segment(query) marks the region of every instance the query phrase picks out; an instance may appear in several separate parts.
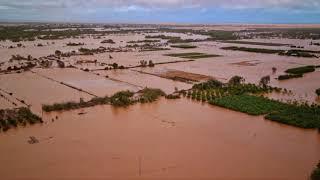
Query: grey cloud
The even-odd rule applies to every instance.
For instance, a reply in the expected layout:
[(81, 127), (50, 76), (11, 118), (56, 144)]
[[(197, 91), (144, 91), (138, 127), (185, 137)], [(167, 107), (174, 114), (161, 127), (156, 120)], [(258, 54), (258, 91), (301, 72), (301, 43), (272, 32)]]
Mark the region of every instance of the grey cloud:
[(110, 8), (136, 7), (147, 8), (162, 8), (166, 9), (177, 8), (198, 7), (203, 8), (217, 7), (230, 8), (281, 8), (304, 9), (320, 9), (320, 0), (30, 0), (26, 1), (18, 0), (1, 0), (0, 6), (13, 8), (20, 9), (30, 8), (34, 9), (65, 8), (85, 8), (89, 7)]

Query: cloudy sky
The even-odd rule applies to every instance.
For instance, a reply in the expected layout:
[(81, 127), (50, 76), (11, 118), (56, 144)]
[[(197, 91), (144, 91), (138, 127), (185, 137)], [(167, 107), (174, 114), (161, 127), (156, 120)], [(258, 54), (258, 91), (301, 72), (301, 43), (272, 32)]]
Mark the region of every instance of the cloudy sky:
[(63, 22), (107, 22), (150, 23), (320, 23), (320, 0), (0, 0), (0, 21), (40, 21)]

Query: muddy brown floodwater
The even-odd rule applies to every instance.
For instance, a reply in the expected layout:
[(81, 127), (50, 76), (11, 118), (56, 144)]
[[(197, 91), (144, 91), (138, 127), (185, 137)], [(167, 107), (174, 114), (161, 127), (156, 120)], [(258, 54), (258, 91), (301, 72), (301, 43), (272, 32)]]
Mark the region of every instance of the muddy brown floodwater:
[[(305, 130), (268, 121), (260, 117), (251, 116), (204, 104), (185, 99), (175, 100), (166, 100), (162, 99), (154, 103), (143, 105), (139, 104), (126, 108), (114, 108), (109, 105), (67, 112), (46, 114), (43, 116), (47, 123), (18, 130), (10, 130), (6, 133), (0, 133), (0, 173), (3, 180), (18, 178), (27, 179), (141, 179), (172, 179), (176, 178), (197, 180), (202, 178), (213, 179), (307, 179), (320, 157), (320, 133), (314, 130)], [(30, 135), (38, 139), (39, 143), (33, 145), (26, 143)], [(56, 119), (53, 123), (52, 118)]]
[[(206, 179), (270, 179), (303, 180), (308, 178), (320, 158), (320, 132), (316, 130), (306, 130), (285, 125), (266, 120), (261, 116), (252, 116), (197, 102), (186, 99), (172, 100), (161, 99), (156, 102), (148, 104), (138, 104), (125, 108), (115, 108), (107, 105), (65, 112), (42, 113), (41, 106), (45, 104), (61, 103), (69, 101), (79, 102), (80, 98), (86, 101), (96, 96), (110, 96), (116, 92), (123, 90), (137, 91), (145, 87), (159, 88), (169, 94), (176, 90), (190, 89), (193, 84), (170, 80), (178, 76), (196, 78), (201, 81), (212, 77), (224, 82), (236, 75), (244, 77), (248, 83), (258, 83), (261, 77), (271, 75), (270, 85), (289, 89), (292, 94), (269, 94), (269, 97), (285, 101), (290, 100), (306, 101), (319, 104), (320, 100), (315, 93), (320, 81), (320, 69), (306, 74), (301, 78), (279, 81), (276, 78), (288, 69), (308, 65), (319, 65), (319, 58), (303, 58), (225, 50), (220, 47), (232, 46), (273, 49), (290, 49), (290, 46), (267, 46), (209, 41), (188, 43), (198, 47), (193, 49), (177, 49), (165, 44), (161, 47), (172, 49), (163, 51), (142, 51), (133, 47), (127, 52), (108, 52), (91, 55), (80, 55), (60, 58), (68, 65), (73, 65), (77, 68), (33, 68), (31, 72), (5, 73), (8, 67), (20, 66), (22, 61), (9, 61), (12, 55), (30, 56), (38, 58), (54, 54), (57, 49), (63, 52), (78, 51), (79, 48), (97, 48), (101, 46), (108, 48), (118, 48), (133, 44), (128, 41), (145, 40), (145, 35), (157, 35), (178, 36), (184, 39), (204, 39), (208, 36), (177, 33), (130, 33), (105, 35), (99, 39), (91, 34), (60, 40), (49, 40), (23, 41), (21, 47), (10, 41), (1, 41), (0, 46), (0, 68), (4, 73), (0, 73), (0, 109), (13, 108), (30, 105), (32, 112), (42, 116), (45, 122), (41, 125), (13, 128), (6, 132), (0, 132), (0, 180), (23, 179), (135, 179), (189, 179), (193, 180)], [(280, 43), (304, 46), (306, 50), (320, 51), (320, 46), (311, 45), (311, 39), (273, 39), (243, 39), (243, 41), (252, 41), (268, 43)], [(184, 58), (166, 56), (171, 53), (200, 53), (221, 55), (216, 57), (205, 58), (176, 63)], [(252, 28), (252, 25), (221, 25), (206, 27), (191, 27), (195, 29), (236, 30)], [(136, 67), (142, 60), (155, 62), (155, 67)], [(131, 69), (103, 70), (114, 63)], [(101, 44), (106, 39), (113, 39), (114, 44)], [(85, 44), (80, 46), (66, 46), (68, 42)], [(293, 25), (297, 27), (320, 27), (317, 25)], [(270, 28), (269, 24), (258, 27)], [(282, 25), (281, 27), (292, 27), (292, 25)], [(167, 42), (161, 38), (160, 44)], [(28, 144), (29, 139), (36, 143)], [(91, 70), (86, 72), (80, 69)], [(277, 70), (273, 73), (274, 66)]]

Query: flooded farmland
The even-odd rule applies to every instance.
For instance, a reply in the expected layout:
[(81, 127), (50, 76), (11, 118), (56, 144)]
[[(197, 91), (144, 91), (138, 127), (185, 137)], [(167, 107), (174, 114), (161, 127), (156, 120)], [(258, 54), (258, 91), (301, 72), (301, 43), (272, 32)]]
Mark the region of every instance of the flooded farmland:
[[(1, 157), (2, 167), (2, 177), (27, 178), (43, 179), (49, 176), (53, 179), (58, 179), (63, 177), (74, 178), (128, 178), (132, 177), (153, 178), (185, 178), (187, 173), (189, 178), (193, 179), (206, 178), (223, 178), (230, 179), (235, 178), (258, 179), (262, 176), (266, 178), (301, 179), (307, 178), (312, 168), (320, 157), (320, 137), (316, 131), (304, 130), (290, 127), (267, 121), (260, 117), (253, 117), (243, 114), (186, 100), (171, 101), (161, 100), (158, 102), (146, 105), (136, 105), (126, 109), (117, 109), (107, 106), (103, 106), (68, 112), (44, 114), (44, 118), (48, 123), (38, 126), (11, 131), (7, 134), (1, 135), (1, 153), (11, 155)], [(30, 146), (25, 140), (31, 135), (38, 137), (41, 142)], [(139, 159), (141, 159), (141, 173), (139, 176)], [(55, 118), (58, 115), (58, 120), (51, 122), (51, 117)], [(77, 115), (81, 111), (87, 112), (83, 115)], [(13, 163), (19, 160), (19, 164)]]
[(273, 38), (269, 37), (259, 31), (263, 26), (228, 26), (188, 27), (172, 26), (160, 28), (156, 26), (139, 28), (129, 25), (122, 27), (110, 27), (102, 25), (89, 25), (85, 28), (69, 24), (56, 28), (46, 25), (31, 25), (24, 27), (24, 32), (33, 32), (33, 28), (41, 29), (25, 37), (8, 36), (0, 42), (0, 154), (0, 167), (1, 179), (184, 179), (308, 179), (320, 159), (320, 46), (314, 45), (320, 42), (314, 35), (319, 32), (317, 28), (303, 39), (285, 32), (292, 26), (283, 25), (282, 35), (277, 34), (279, 30), (267, 26)]

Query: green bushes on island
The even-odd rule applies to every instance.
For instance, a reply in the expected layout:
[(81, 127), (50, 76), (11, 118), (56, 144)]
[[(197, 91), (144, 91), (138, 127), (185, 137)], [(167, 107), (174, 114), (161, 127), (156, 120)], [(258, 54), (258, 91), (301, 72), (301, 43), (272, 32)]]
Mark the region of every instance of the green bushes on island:
[(239, 85), (245, 82), (245, 79), (243, 77), (239, 76), (233, 76), (228, 82), (228, 84), (234, 86)]
[(171, 45), (171, 47), (176, 48), (186, 49), (190, 49), (197, 48), (197, 46), (186, 44), (180, 44), (178, 45)]
[(215, 41), (218, 40), (235, 40), (239, 38), (236, 34), (235, 32), (231, 31), (216, 30), (213, 30), (209, 31), (201, 33), (202, 35), (206, 35), (211, 37), (206, 40), (209, 40)]
[(166, 95), (163, 91), (159, 89), (145, 88), (136, 93), (129, 91), (121, 91), (114, 94), (113, 96), (109, 97), (108, 96), (102, 97), (95, 97), (88, 101), (84, 101), (80, 98), (80, 102), (75, 102), (57, 103), (50, 105), (43, 105), (42, 107), (43, 111), (48, 112), (57, 111), (70, 110), (82, 108), (90, 107), (98, 105), (104, 105), (109, 104), (113, 106), (121, 107), (125, 107), (134, 104), (138, 102), (143, 103), (147, 103), (155, 101), (160, 97)]
[(282, 50), (267, 49), (257, 48), (253, 48), (243, 47), (231, 46), (229, 47), (223, 47), (220, 49), (226, 50), (241, 51), (250, 52), (259, 53), (274, 54), (281, 53), (284, 51)]
[(261, 96), (256, 96), (252, 95), (242, 94), (243, 95), (228, 96), (219, 98), (209, 103), (216, 105), (237, 111), (243, 112), (252, 115), (266, 115), (265, 117), (266, 119), (286, 124), (304, 128), (320, 128), (320, 107), (316, 106), (311, 106), (304, 104), (301, 105), (297, 104), (290, 104), (284, 103), (266, 98)]
[(171, 95), (166, 95), (165, 98), (168, 99), (180, 99), (181, 98), (179, 94), (169, 94)]
[(28, 124), (30, 124), (43, 123), (42, 119), (38, 116), (32, 113), (29, 108), (24, 107), (20, 107), (22, 108), (12, 109), (0, 109), (0, 131), (6, 131), (12, 128), (18, 127), (19, 125), (24, 126), (25, 126)]
[(90, 49), (86, 48), (79, 48), (78, 51), (83, 55), (91, 55), (95, 54), (102, 53), (106, 52), (106, 48), (104, 47), (101, 47), (97, 48)]
[[(317, 56), (313, 54), (312, 55), (309, 51), (297, 50), (287, 50), (289, 51), (284, 51), (279, 53), (279, 55), (288, 56), (304, 57), (309, 58), (317, 58)], [(319, 52), (315, 52), (313, 53), (317, 53)]]
[(153, 43), (162, 42), (159, 40), (150, 40), (146, 39), (146, 40), (130, 41), (126, 42), (130, 44), (143, 43)]
[(314, 72), (317, 67), (318, 66), (302, 66), (304, 67), (300, 67), (288, 69), (284, 72), (289, 73), (287, 74), (278, 76), (278, 80), (285, 80), (295, 78), (299, 78), (303, 77), (303, 74), (307, 73)]
[(296, 102), (292, 103), (285, 103), (278, 101), (269, 99), (265, 97), (261, 96), (261, 94), (274, 91), (279, 92), (287, 92), (287, 90), (283, 90), (280, 88), (272, 87), (262, 83), (258, 86), (254, 84), (248, 84), (244, 83), (245, 80), (239, 76), (235, 76), (230, 79), (228, 83), (223, 83), (216, 80), (212, 80), (194, 85), (192, 89), (186, 92), (186, 97), (191, 99), (208, 103), (237, 111), (243, 112), (252, 115), (265, 115), (266, 119), (278, 122), (303, 128), (320, 128), (320, 106), (316, 105), (300, 104)]
[(140, 63), (140, 67), (148, 67), (146, 66), (150, 67), (154, 67), (155, 65), (155, 63), (151, 60), (148, 61), (150, 62), (143, 60), (141, 60)]
[(147, 39), (158, 39), (169, 40), (166, 42), (170, 43), (174, 43), (172, 44), (179, 43), (184, 43), (197, 42), (202, 41), (204, 40), (194, 39), (182, 39), (181, 37), (175, 36), (158, 35), (155, 35), (153, 36), (149, 35), (144, 37)]
[(70, 42), (65, 45), (70, 46), (81, 46), (85, 44), (83, 43), (78, 42), (80, 43), (74, 43)]
[(320, 111), (320, 106), (314, 105), (308, 106), (310, 105), (304, 104), (284, 104), (284, 106), (282, 109), (278, 109), (272, 112), (269, 112), (265, 117), (266, 119), (278, 122), (285, 124), (291, 125), (303, 128), (320, 128), (320, 115), (319, 117)]
[(320, 53), (319, 51), (298, 50), (294, 49), (295, 50), (284, 50), (272, 49), (254, 48), (244, 47), (230, 46), (228, 47), (222, 47), (221, 49), (225, 50), (242, 51), (256, 53), (274, 54), (276, 54), (284, 56), (291, 56), (300, 57), (313, 58), (317, 58), (317, 56), (312, 53)]
[(56, 111), (69, 110), (77, 109), (82, 108), (91, 107), (97, 105), (99, 105), (108, 104), (110, 100), (108, 96), (104, 96), (106, 97), (97, 97), (93, 98), (90, 100), (86, 102), (81, 99), (80, 98), (80, 102), (73, 102), (57, 103), (50, 105), (42, 105), (42, 109), (46, 112)]
[(228, 40), (224, 41), (220, 41), (223, 43), (241, 44), (255, 45), (268, 46), (289, 46), (290, 44), (274, 43), (267, 42), (263, 42), (247, 41), (241, 41), (231, 40)]
[(256, 96), (244, 94), (240, 94), (242, 95), (237, 95), (227, 96), (215, 99), (216, 100), (209, 102), (212, 104), (216, 105), (230, 109), (237, 111), (243, 112), (252, 115), (263, 115), (278, 109), (282, 107), (284, 105), (283, 104), (266, 98), (261, 96)]
[(133, 92), (129, 91), (121, 91), (114, 94), (114, 95), (110, 97), (110, 104), (114, 106), (121, 106), (123, 107), (128, 106), (134, 103), (134, 100), (132, 98), (134, 94)]
[(304, 67), (300, 67), (288, 69), (285, 71), (286, 73), (295, 74), (303, 74), (311, 72), (314, 72), (316, 67), (314, 66), (302, 66)]
[(108, 39), (101, 41), (102, 44), (107, 43), (111, 44), (115, 44), (115, 42), (111, 39)]
[(282, 75), (278, 76), (278, 80), (284, 80), (296, 78), (300, 78), (303, 77), (303, 74), (284, 74), (286, 75)]
[(151, 36), (153, 35), (148, 35), (144, 37), (147, 39), (167, 39), (165, 40), (172, 39), (178, 39), (181, 37), (171, 36), (161, 35), (157, 35)]
[(272, 91), (281, 91), (281, 89), (279, 88), (271, 87), (267, 85), (264, 85), (258, 86), (254, 84), (249, 84), (251, 83), (246, 84), (244, 83), (245, 79), (239, 76), (235, 76), (230, 79), (228, 83), (223, 83), (217, 80), (211, 80), (197, 84), (193, 85), (192, 89), (189, 91), (192, 91), (191, 96), (192, 97), (200, 99), (204, 99), (208, 101), (212, 99), (220, 98), (226, 96), (237, 95), (246, 94), (244, 93), (259, 94), (264, 93)]
[(138, 90), (138, 94), (140, 94), (139, 98), (139, 102), (143, 103), (147, 103), (156, 101), (159, 97), (167, 95), (160, 89), (145, 88), (143, 89), (139, 91)]
[(205, 58), (214, 57), (218, 57), (221, 55), (210, 54), (200, 53), (194, 52), (190, 52), (192, 53), (177, 53), (169, 54), (165, 54), (166, 56), (177, 57), (189, 59), (198, 59)]
[(217, 80), (209, 80), (209, 81), (193, 85), (193, 89), (197, 89), (204, 90), (215, 88), (222, 88), (223, 85), (225, 85), (221, 82)]

